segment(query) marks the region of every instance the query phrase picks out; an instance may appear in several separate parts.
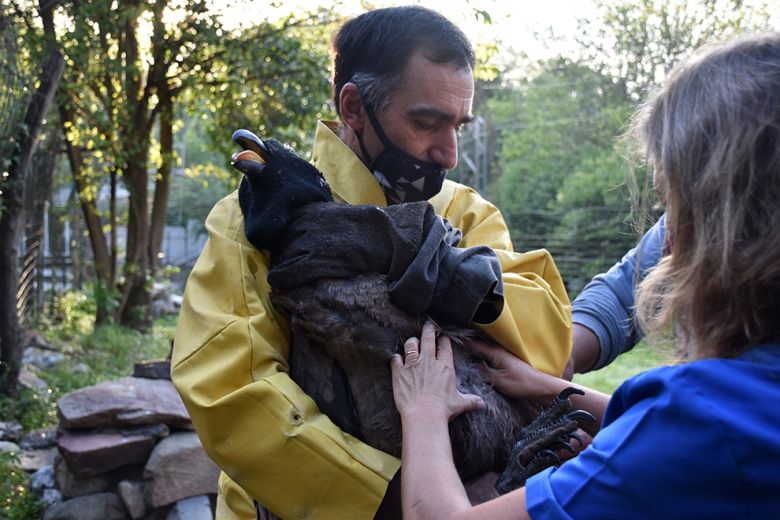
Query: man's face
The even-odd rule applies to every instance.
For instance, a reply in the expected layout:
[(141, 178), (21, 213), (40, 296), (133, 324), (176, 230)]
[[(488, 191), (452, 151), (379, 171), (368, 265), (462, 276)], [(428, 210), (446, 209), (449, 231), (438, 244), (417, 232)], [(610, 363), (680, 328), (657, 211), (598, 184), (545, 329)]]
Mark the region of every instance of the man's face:
[[(457, 162), (458, 132), (462, 125), (474, 119), (471, 113), (474, 90), (474, 82), (471, 69), (455, 67), (451, 64), (437, 64), (426, 59), (419, 51), (411, 57), (403, 74), (403, 85), (391, 97), (385, 108), (376, 115), (389, 140), (396, 146), (419, 160), (436, 163), (446, 169), (453, 169)], [(376, 158), (384, 148), (372, 127), (368, 124), (365, 132), (364, 141), (371, 158)]]

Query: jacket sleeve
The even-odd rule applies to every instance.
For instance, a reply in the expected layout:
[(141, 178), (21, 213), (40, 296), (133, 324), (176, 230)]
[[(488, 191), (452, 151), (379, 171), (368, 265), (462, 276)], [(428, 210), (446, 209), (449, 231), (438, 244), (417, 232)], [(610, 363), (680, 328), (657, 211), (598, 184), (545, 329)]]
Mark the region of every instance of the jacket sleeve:
[(483, 245), (493, 248), (500, 261), (503, 273), (504, 295), (504, 307), (498, 319), (489, 324), (477, 326), (497, 342), (535, 367), (550, 374), (560, 375), (568, 360), (571, 349), (571, 307), (562, 279), (549, 252), (542, 250), (519, 253), (513, 251), (510, 234), (500, 211), (471, 188), (448, 182), (441, 194), (431, 201), (438, 212), (464, 233), (460, 247)]
[(656, 224), (649, 229), (637, 246), (625, 254), (623, 258), (605, 273), (595, 276), (572, 303), (573, 321), (590, 329), (598, 337), (600, 350), (598, 359), (592, 370), (600, 369), (612, 362), (617, 356), (630, 350), (644, 336), (634, 320), (634, 294), (637, 286), (652, 268), (656, 266), (662, 255), (665, 237), (665, 216), (662, 216)]
[(337, 518), (346, 515), (370, 519), (378, 507), (389, 482), (399, 467), (399, 460), (362, 443), (344, 433), (317, 409), (316, 405), (288, 376), (289, 329), (286, 320), (274, 311), (269, 300), (270, 289), (267, 283), (268, 254), (252, 247), (244, 237), (241, 213), (234, 193), (217, 204), (207, 220), (208, 241), (188, 280), (175, 338), (172, 377), (207, 453), (229, 477), (270, 510), (284, 518)]

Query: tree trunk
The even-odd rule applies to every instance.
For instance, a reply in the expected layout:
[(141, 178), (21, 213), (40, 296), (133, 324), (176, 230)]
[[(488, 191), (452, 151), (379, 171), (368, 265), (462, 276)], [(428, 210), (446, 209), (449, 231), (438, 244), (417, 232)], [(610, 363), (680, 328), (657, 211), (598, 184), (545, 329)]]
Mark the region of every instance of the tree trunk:
[(67, 125), (73, 124), (73, 114), (66, 101), (62, 100), (59, 107), (65, 138), (67, 155), (76, 191), (79, 195), (80, 204), (89, 236), (94, 262), (95, 287), (97, 308), (96, 315), (96, 325), (106, 322), (110, 316), (111, 301), (110, 293), (113, 289), (114, 281), (112, 276), (111, 261), (96, 200), (80, 196), (85, 188), (85, 183), (82, 177), (82, 170), (83, 160), (79, 149), (67, 139)]
[(116, 271), (118, 255), (117, 228), (117, 189), (118, 173), (116, 167), (112, 167), (110, 173), (110, 204), (109, 209), (110, 227), (110, 279), (111, 283), (109, 287), (113, 289), (116, 282)]
[(155, 180), (155, 187), (151, 221), (149, 251), (149, 260), (152, 276), (156, 274), (160, 261), (159, 253), (161, 252), (169, 194), (170, 178), (174, 158), (173, 151), (173, 102), (167, 89), (163, 89), (159, 92), (160, 104), (159, 120), (160, 132), (160, 142), (162, 161)]
[[(85, 188), (85, 182), (82, 175), (83, 160), (80, 151), (75, 144), (68, 140), (68, 126), (75, 124), (74, 114), (69, 102), (64, 99), (60, 99), (58, 105), (69, 164), (87, 229), (94, 260), (94, 274), (96, 301), (96, 324), (101, 324), (107, 321), (111, 315), (110, 310), (112, 305), (111, 296), (114, 286), (115, 280), (108, 248), (103, 230), (99, 211), (95, 200), (83, 198), (82, 194)], [(39, 0), (39, 12), (44, 28), (44, 32), (52, 47), (57, 45), (52, 9), (55, 3)]]
[(150, 305), (151, 301), (149, 288), (150, 270), (148, 259), (149, 229), (148, 202), (147, 204), (148, 191), (145, 152), (131, 158), (124, 173), (125, 183), (130, 193), (127, 234), (126, 259), (124, 267), (125, 280), (119, 306), (117, 312), (120, 323), (140, 331), (148, 330), (151, 325)]
[[(127, 153), (126, 161), (122, 171), (125, 184), (130, 194), (125, 263), (124, 270), (125, 279), (119, 304), (116, 313), (120, 323), (141, 331), (151, 328), (150, 291), (151, 272), (148, 253), (150, 240), (148, 189), (148, 152), (150, 145), (152, 127), (151, 123), (152, 113), (149, 108), (148, 91), (144, 90), (141, 75), (139, 44), (137, 38), (137, 18), (128, 17), (123, 25), (119, 48), (124, 60), (124, 93), (126, 101), (123, 107), (124, 117), (119, 120), (125, 131), (121, 137)], [(127, 7), (131, 9), (137, 7), (131, 0)]]
[(30, 103), (11, 160), (11, 164), (3, 191), (3, 208), (0, 217), (0, 244), (5, 244), (0, 250), (0, 393), (11, 395), (16, 394), (18, 377), (21, 366), (22, 346), (19, 342), (19, 324), (16, 303), (16, 298), (19, 268), (18, 242), (22, 221), (22, 212), (25, 184), (36, 140), (41, 128), (43, 120), (52, 100), (64, 68), (64, 60), (58, 51), (52, 50), (42, 72), (40, 85)]
[(128, 157), (122, 176), (129, 193), (129, 201), (125, 263), (123, 271), (125, 279), (122, 289), (122, 294), (116, 313), (119, 323), (140, 331), (147, 331), (152, 325), (150, 308), (151, 304), (150, 289), (151, 274), (148, 253), (150, 238), (148, 191), (148, 153), (151, 137), (151, 129), (147, 122), (147, 111), (139, 108), (127, 127), (128, 131), (123, 137), (128, 153)]
[(72, 283), (71, 287), (77, 290), (83, 289), (81, 274), (81, 265), (83, 260), (81, 252), (81, 229), (78, 211), (74, 209), (75, 203), (78, 198), (78, 194), (71, 192), (72, 196), (69, 202), (67, 212), (67, 217), (70, 222), (70, 243), (66, 245), (66, 250), (70, 259), (70, 278)]

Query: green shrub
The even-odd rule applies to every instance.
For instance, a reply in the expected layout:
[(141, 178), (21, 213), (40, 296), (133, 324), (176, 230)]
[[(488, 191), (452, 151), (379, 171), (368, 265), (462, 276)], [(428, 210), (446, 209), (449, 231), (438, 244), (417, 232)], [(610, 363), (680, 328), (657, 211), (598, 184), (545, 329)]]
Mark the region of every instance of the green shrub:
[(62, 293), (55, 296), (52, 305), (51, 312), (54, 322), (52, 328), (60, 338), (69, 339), (88, 334), (94, 327), (96, 311), (96, 302), (91, 292), (71, 290)]
[(16, 397), (0, 396), (0, 417), (7, 421), (11, 420), (15, 420), (20, 423), (24, 431), (31, 431), (57, 423), (56, 412), (49, 394), (40, 394), (33, 390), (21, 387)]
[(16, 467), (17, 458), (15, 454), (0, 452), (0, 518), (7, 520), (29, 520), (43, 517), (44, 504), (29, 490), (29, 477), (26, 472)]

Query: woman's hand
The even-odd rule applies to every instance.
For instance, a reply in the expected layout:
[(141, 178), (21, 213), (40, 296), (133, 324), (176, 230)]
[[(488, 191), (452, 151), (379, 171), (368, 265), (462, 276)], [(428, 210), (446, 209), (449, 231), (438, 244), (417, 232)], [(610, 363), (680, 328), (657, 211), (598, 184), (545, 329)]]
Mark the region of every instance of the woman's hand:
[(461, 393), (457, 390), (453, 365), (453, 359), (450, 339), (442, 335), (438, 340), (438, 350), (434, 324), (428, 321), (423, 328), (421, 339), (411, 338), (404, 345), (405, 359), (396, 353), (391, 360), (392, 379), (395, 404), (402, 417), (410, 414), (431, 415), (441, 413), (448, 421), (461, 413), (484, 408), (484, 402), (479, 396)]
[(585, 410), (595, 417), (596, 423), (579, 425), (590, 435), (594, 435), (600, 427), (610, 396), (537, 370), (513, 354), (498, 346), (472, 340), (467, 346), (485, 358), (487, 363), (483, 370), (498, 391), (510, 397), (534, 401), (543, 405), (549, 405), (565, 388), (574, 387), (584, 391), (584, 395), (572, 394), (569, 399), (575, 409)]
[(560, 390), (567, 382), (538, 370), (503, 348), (473, 339), (467, 344), (469, 348), (483, 357), (488, 362), (483, 370), (498, 391), (505, 395), (515, 398), (547, 402), (556, 396)]
[(411, 337), (405, 344), (404, 360), (400, 355), (395, 355), (391, 360), (394, 399), (401, 417), (403, 432), (401, 473), (402, 477), (402, 504), (405, 518), (450, 518), (452, 513), (470, 508), (470, 501), (455, 468), (448, 426), (448, 421), (462, 412), (474, 410), (484, 407), (484, 403), (479, 396), (462, 394), (457, 391), (450, 340), (446, 337), (440, 337), (437, 344), (434, 325), (429, 322), (424, 325), (420, 340)]

